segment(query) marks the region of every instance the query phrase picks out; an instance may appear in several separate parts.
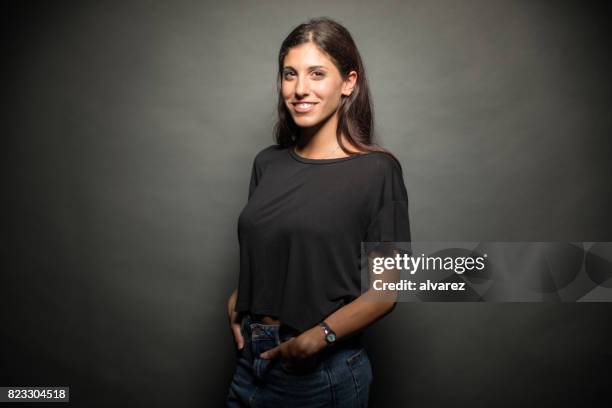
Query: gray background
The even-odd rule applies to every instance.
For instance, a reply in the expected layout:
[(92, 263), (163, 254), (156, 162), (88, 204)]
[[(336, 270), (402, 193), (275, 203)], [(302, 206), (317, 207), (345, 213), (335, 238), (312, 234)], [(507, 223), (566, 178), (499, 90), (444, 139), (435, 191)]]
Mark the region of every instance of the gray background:
[[(233, 369), (234, 353), (224, 305), (238, 278), (237, 218), (246, 201), (250, 167), (255, 153), (272, 143), (275, 97), (275, 60), (281, 41), (298, 22), (325, 14), (346, 25), (359, 45), (371, 82), (379, 140), (400, 158), (409, 195), (413, 240), (611, 241), (610, 135), (611, 121), (610, 7), (601, 2), (479, 1), (344, 2), (340, 1), (166, 2), (4, 2), (3, 123), (4, 231), (0, 295), (2, 310), (0, 385), (70, 385), (73, 406), (157, 406), (222, 406)], [(610, 304), (428, 304), (400, 304), (393, 313), (367, 330), (367, 342), (375, 373), (370, 406), (542, 406), (584, 402), (610, 384)]]

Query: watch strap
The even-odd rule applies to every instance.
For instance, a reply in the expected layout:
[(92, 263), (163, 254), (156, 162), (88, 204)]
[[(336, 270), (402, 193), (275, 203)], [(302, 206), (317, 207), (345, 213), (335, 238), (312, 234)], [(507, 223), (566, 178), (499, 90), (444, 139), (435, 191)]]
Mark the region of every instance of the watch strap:
[(325, 340), (327, 344), (332, 345), (330, 344), (335, 344), (336, 340), (336, 334), (331, 328), (325, 321), (322, 321), (318, 324), (323, 328), (325, 335)]

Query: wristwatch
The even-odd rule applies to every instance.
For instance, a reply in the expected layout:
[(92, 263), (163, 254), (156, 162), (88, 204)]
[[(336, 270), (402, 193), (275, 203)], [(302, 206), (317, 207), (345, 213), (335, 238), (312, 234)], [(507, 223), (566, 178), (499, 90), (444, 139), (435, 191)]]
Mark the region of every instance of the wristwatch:
[(336, 340), (336, 333), (330, 328), (328, 324), (323, 321), (318, 324), (322, 327), (325, 334), (325, 340), (328, 345), (332, 345), (335, 344)]

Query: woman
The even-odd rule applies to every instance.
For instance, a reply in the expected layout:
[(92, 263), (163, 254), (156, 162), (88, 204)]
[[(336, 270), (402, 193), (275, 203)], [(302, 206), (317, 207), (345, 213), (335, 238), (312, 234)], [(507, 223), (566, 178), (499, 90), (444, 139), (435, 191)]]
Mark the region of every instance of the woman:
[(227, 397), (227, 406), (290, 407), (367, 407), (372, 376), (371, 364), (360, 337), (362, 330), (392, 310), (396, 298), (371, 303), (366, 298), (370, 291), (362, 293), (360, 266), (361, 242), (410, 241), (406, 192), (399, 163), (389, 152), (373, 143), (372, 136), (372, 116), (368, 86), (360, 55), (348, 31), (332, 19), (318, 18), (297, 26), (282, 43), (278, 60), (279, 97), (275, 144), (258, 153), (253, 163), (248, 202), (239, 217), (240, 269), (239, 285), (228, 300), (228, 313), (237, 348), (238, 362)]

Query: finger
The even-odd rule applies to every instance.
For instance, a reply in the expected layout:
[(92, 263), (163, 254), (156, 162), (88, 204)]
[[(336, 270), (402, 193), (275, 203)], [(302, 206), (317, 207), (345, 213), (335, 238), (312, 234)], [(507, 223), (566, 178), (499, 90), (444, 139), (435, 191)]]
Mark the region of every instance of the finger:
[(236, 345), (239, 350), (243, 348), (244, 346), (244, 339), (241, 333), (241, 329), (240, 325), (236, 324), (232, 324), (232, 329)]
[(260, 354), (260, 358), (267, 359), (273, 359), (279, 356), (280, 355), (282, 346), (277, 346), (265, 352)]

